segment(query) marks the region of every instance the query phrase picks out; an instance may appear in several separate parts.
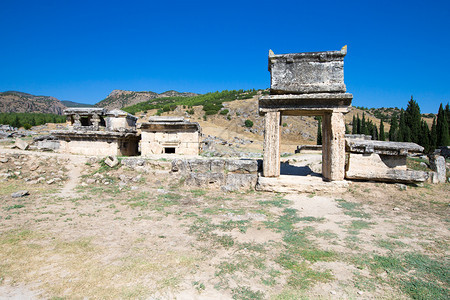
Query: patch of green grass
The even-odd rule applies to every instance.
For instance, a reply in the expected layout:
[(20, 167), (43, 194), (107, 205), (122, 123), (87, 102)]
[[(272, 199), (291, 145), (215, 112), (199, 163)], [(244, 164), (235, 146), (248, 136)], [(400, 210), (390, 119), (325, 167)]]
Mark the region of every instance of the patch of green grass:
[(20, 204), (16, 204), (14, 205), (5, 207), (4, 210), (8, 211), (14, 209), (19, 209), (25, 207), (24, 205)]
[(380, 239), (376, 241), (377, 246), (383, 248), (387, 249), (391, 251), (395, 251), (393, 250), (400, 247), (401, 248), (407, 247), (406, 246), (406, 244), (400, 241), (385, 239)]
[(254, 291), (252, 290), (248, 287), (243, 286), (239, 286), (233, 289), (232, 290), (232, 298), (236, 300), (253, 300), (264, 299), (265, 297), (263, 292), (259, 291)]
[(217, 227), (221, 229), (221, 230), (230, 231), (236, 228), (241, 232), (244, 233), (246, 232), (249, 225), (250, 221), (246, 220), (232, 221), (234, 220), (227, 220), (229, 221), (224, 221)]
[(357, 218), (370, 219), (371, 218), (370, 214), (363, 212), (361, 206), (363, 206), (359, 203), (349, 202), (343, 199), (336, 199), (340, 208), (344, 209), (344, 214), (349, 216), (352, 217)]
[(234, 244), (234, 240), (231, 236), (227, 235), (217, 235), (219, 236), (214, 235), (216, 242), (225, 248), (229, 248), (233, 246)]
[(283, 198), (280, 198), (278, 197), (272, 200), (264, 200), (258, 201), (258, 204), (262, 206), (268, 206), (281, 207), (285, 207), (288, 203), (289, 205), (290, 201)]
[(372, 225), (376, 224), (372, 222), (368, 222), (363, 220), (352, 220), (350, 225), (348, 227), (350, 230), (359, 231), (363, 229), (369, 229), (371, 225)]
[(300, 219), (297, 215), (297, 209), (287, 208), (283, 211), (284, 215), (280, 216), (277, 222), (269, 221), (265, 221), (265, 224), (267, 228), (274, 229), (279, 232), (292, 230), (293, 228), (293, 224), (294, 224), (300, 221)]
[(317, 218), (312, 216), (307, 216), (305, 217), (301, 217), (300, 216), (299, 221), (314, 222), (322, 222), (326, 219), (322, 217), (321, 218)]
[(199, 197), (205, 195), (207, 192), (205, 190), (195, 189), (194, 190), (190, 190), (190, 192), (191, 192), (193, 196)]

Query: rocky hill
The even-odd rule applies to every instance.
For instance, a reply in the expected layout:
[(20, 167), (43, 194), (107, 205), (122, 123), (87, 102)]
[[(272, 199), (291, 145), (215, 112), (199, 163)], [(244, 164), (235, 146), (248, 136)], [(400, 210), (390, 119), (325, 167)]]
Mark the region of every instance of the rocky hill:
[(95, 107), (101, 107), (109, 109), (120, 109), (124, 107), (130, 106), (153, 99), (157, 98), (170, 97), (189, 97), (199, 95), (194, 93), (179, 92), (171, 90), (160, 94), (154, 92), (148, 91), (140, 91), (140, 92), (120, 90), (113, 90), (105, 99), (95, 104)]
[(0, 112), (16, 112), (21, 113), (25, 112), (44, 113), (48, 113), (57, 114), (61, 115), (63, 111), (66, 107), (57, 99), (53, 97), (47, 96), (37, 96), (26, 93), (14, 91), (9, 91), (5, 92), (0, 92)]

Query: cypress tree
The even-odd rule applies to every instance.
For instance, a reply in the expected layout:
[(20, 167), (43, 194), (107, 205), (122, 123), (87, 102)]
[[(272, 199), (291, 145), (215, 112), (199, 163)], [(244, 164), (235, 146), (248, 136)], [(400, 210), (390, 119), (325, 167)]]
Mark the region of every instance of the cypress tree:
[(322, 133), (321, 122), (321, 118), (319, 118), (318, 121), (317, 139), (317, 145), (322, 145)]
[(436, 121), (436, 117), (433, 118), (433, 119), (430, 136), (430, 151), (431, 151), (437, 148), (437, 136)]
[(382, 118), (380, 122), (379, 136), (379, 140), (381, 141), (385, 141), (385, 137), (384, 126)]
[(450, 108), (449, 103), (447, 103), (444, 111), (447, 119), (447, 121), (449, 132), (449, 136), (450, 134)]
[(352, 134), (357, 134), (357, 124), (356, 117), (357, 116), (353, 115), (352, 126)]
[(429, 153), (431, 149), (430, 138), (430, 132), (427, 124), (423, 119), (421, 122), (421, 128), (419, 137), (420, 141), (420, 145), (424, 147), (424, 151), (427, 153)]
[(398, 125), (397, 118), (394, 116), (392, 116), (390, 123), (389, 137), (389, 141), (398, 141)]
[(448, 124), (446, 116), (446, 115), (441, 102), (438, 113), (436, 126), (437, 138), (437, 146), (448, 146), (450, 143)]
[(361, 134), (363, 134), (368, 135), (367, 126), (365, 119), (365, 114), (364, 111), (362, 115), (361, 126)]
[(357, 134), (361, 134), (361, 121), (359, 117), (359, 113), (357, 116)]
[(399, 121), (399, 127), (398, 134), (397, 138), (399, 142), (405, 142), (405, 130), (406, 126), (404, 118), (404, 114), (403, 109), (400, 114)]
[(345, 134), (350, 134), (350, 131), (347, 124), (345, 124)]
[(421, 124), (421, 119), (420, 108), (417, 102), (413, 99), (413, 95), (408, 103), (407, 109), (404, 114), (405, 128), (404, 135), (405, 141), (409, 142), (409, 141), (420, 144)]

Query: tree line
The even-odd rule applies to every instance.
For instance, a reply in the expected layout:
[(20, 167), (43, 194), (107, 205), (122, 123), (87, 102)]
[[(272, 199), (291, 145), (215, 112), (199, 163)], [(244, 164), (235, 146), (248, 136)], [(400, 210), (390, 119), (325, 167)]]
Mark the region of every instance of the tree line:
[(430, 153), (440, 146), (450, 146), (450, 107), (448, 102), (445, 108), (441, 102), (438, 110), (438, 114), (433, 119), (431, 129), (422, 117), (418, 103), (411, 97), (406, 110), (401, 109), (399, 114), (392, 115), (390, 119), (390, 130), (385, 133), (383, 120), (382, 118), (378, 129), (371, 120), (366, 121), (364, 112), (361, 120), (358, 115), (353, 117), (352, 126), (352, 134), (361, 134), (372, 135), (372, 139), (384, 141), (388, 139), (389, 141), (406, 142), (412, 142), (423, 146), (426, 153)]
[(48, 123), (62, 123), (66, 122), (66, 117), (61, 115), (41, 113), (0, 113), (0, 124), (9, 125), (16, 128), (24, 127), (25, 129), (29, 129), (33, 126), (42, 125)]

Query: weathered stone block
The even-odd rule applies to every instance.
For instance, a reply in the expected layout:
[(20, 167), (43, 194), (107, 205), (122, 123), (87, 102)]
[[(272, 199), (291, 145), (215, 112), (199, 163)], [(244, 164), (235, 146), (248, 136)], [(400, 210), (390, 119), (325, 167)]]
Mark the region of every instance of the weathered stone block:
[(219, 187), (223, 185), (225, 180), (224, 174), (222, 173), (200, 173), (190, 172), (187, 176), (185, 182), (185, 184), (192, 186), (201, 187)]
[(434, 180), (438, 182), (436, 183), (445, 183), (446, 181), (446, 163), (444, 157), (439, 155), (430, 155), (429, 159), (430, 163), (430, 168), (434, 171), (436, 172), (436, 177), (438, 177)]
[(222, 190), (228, 192), (242, 190), (246, 190), (255, 189), (255, 188), (257, 181), (258, 176), (255, 174), (241, 174), (229, 173), (226, 177), (226, 181), (224, 186), (222, 186)]
[(144, 166), (146, 161), (145, 159), (139, 158), (124, 158), (121, 160), (121, 164), (128, 167), (133, 169), (139, 166)]
[(195, 160), (190, 160), (188, 161), (191, 172), (199, 172), (201, 173), (206, 172), (210, 172), (211, 170), (211, 161), (206, 159), (193, 159)]
[(269, 70), (271, 73), (271, 93), (277, 94), (282, 93), (318, 93), (322, 92), (331, 93), (345, 93), (346, 89), (344, 82), (343, 63), (343, 59), (347, 52), (347, 47), (345, 46), (339, 51), (312, 52), (304, 53), (295, 53), (276, 55), (271, 51), (269, 53)]
[(229, 172), (240, 173), (257, 173), (258, 169), (258, 162), (255, 160), (227, 160), (225, 164), (225, 170)]
[(14, 146), (22, 150), (24, 150), (28, 149), (29, 145), (26, 141), (24, 141), (19, 138), (18, 137), (15, 141), (15, 142)]
[(223, 160), (216, 159), (211, 161), (211, 165), (210, 166), (211, 172), (223, 172), (225, 167), (225, 161)]

